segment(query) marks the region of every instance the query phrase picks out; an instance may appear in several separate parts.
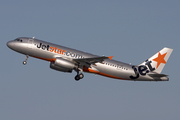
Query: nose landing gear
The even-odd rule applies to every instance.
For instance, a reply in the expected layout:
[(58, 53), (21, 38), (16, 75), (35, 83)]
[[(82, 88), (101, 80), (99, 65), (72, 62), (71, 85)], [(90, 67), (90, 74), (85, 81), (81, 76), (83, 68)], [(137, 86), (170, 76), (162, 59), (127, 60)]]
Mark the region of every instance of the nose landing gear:
[(24, 62), (23, 60), (23, 65), (26, 65), (27, 63), (27, 62), (29, 55), (26, 55), (26, 58)]

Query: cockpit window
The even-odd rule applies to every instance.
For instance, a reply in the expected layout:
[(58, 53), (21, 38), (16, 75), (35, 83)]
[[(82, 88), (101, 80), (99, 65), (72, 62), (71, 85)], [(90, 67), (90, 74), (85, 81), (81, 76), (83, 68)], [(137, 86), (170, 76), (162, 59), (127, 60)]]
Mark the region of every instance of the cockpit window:
[(17, 41), (22, 42), (22, 40), (18, 38), (14, 40)]
[(16, 38), (18, 39), (15, 39), (15, 41), (19, 41), (21, 39)]

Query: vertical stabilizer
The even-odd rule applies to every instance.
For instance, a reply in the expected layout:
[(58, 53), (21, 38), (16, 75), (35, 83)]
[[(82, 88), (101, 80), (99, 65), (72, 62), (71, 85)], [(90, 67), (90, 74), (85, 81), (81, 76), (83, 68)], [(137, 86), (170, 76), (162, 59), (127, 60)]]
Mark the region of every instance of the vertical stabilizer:
[(166, 48), (166, 47), (164, 48), (154, 55), (141, 64), (139, 65), (148, 65), (151, 72), (152, 71), (160, 74), (163, 69), (165, 65), (173, 50), (174, 49)]

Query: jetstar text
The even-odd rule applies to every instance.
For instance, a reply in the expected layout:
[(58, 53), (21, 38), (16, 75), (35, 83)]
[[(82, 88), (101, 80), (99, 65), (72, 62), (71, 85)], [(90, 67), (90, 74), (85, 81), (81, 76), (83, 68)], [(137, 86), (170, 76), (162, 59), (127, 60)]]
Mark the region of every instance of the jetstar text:
[[(145, 76), (146, 74), (149, 73), (150, 71), (154, 71), (156, 69), (151, 66), (151, 63), (152, 61), (148, 61), (147, 59), (146, 64), (145, 65), (137, 66), (136, 68), (135, 66), (132, 66), (133, 71), (134, 70), (135, 76), (132, 75), (130, 76), (131, 79), (136, 79), (139, 78), (139, 75)], [(150, 69), (148, 70), (148, 68)], [(146, 66), (145, 66), (146, 65)], [(150, 71), (149, 70), (150, 70)]]
[(45, 50), (59, 54), (64, 55), (75, 58), (83, 58), (83, 56), (75, 53), (72, 53), (72, 52), (57, 48), (58, 47), (53, 47), (49, 45), (44, 45), (46, 44), (39, 43), (38, 45), (37, 43), (37, 48), (44, 50)]

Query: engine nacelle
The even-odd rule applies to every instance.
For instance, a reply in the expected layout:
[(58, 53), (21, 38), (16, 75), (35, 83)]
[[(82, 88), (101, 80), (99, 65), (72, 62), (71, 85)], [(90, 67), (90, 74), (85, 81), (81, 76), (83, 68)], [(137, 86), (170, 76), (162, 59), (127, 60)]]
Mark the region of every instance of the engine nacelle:
[(55, 62), (51, 62), (50, 64), (50, 68), (53, 69), (63, 72), (72, 72), (73, 68), (75, 68), (75, 64), (70, 61), (67, 60), (62, 58), (56, 58)]

